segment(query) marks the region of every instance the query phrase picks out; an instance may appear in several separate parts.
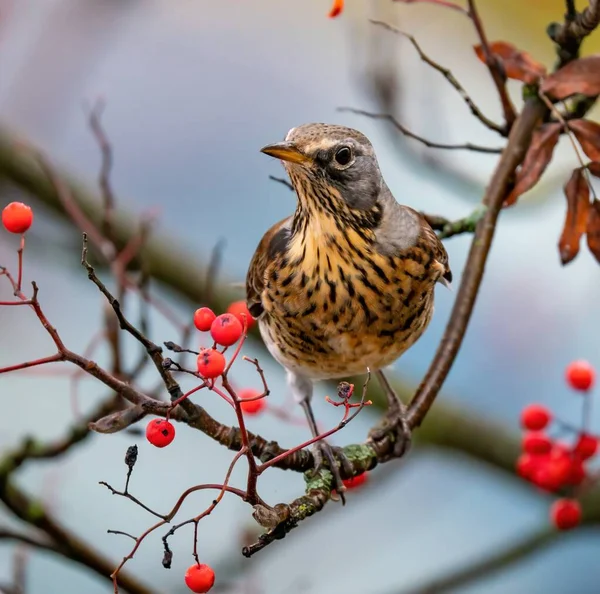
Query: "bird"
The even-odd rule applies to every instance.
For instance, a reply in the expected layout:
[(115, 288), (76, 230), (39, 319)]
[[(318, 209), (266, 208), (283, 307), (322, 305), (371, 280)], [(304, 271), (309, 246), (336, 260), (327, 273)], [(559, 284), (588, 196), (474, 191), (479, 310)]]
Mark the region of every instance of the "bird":
[[(286, 370), (288, 385), (295, 399), (303, 408), (313, 436), (319, 435), (311, 403), (315, 381), (344, 378), (374, 372), (387, 398), (388, 408), (379, 436), (392, 427), (397, 432), (396, 446), (401, 453), (410, 443), (410, 429), (406, 421), (406, 409), (388, 381), (383, 370), (397, 359), (421, 337), (431, 320), (434, 307), (434, 289), (437, 283), (450, 286), (452, 276), (447, 253), (441, 241), (420, 212), (397, 202), (384, 180), (373, 146), (367, 137), (357, 130), (340, 125), (311, 123), (291, 128), (283, 141), (264, 146), (260, 152), (282, 161), (297, 197), (296, 212), (272, 226), (262, 237), (250, 262), (246, 278), (246, 299), (249, 312), (257, 319), (260, 333), (269, 352)], [(333, 449), (337, 454), (340, 466), (349, 468), (341, 450), (319, 440), (314, 447), (315, 469), (321, 468), (326, 458), (334, 478), (336, 491), (344, 504), (344, 488)]]

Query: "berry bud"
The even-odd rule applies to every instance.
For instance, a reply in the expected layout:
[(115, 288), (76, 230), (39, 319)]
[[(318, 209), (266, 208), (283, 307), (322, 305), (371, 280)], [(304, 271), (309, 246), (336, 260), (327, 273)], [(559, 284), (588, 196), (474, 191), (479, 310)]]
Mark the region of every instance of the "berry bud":
[(197, 358), (197, 369), (201, 376), (208, 379), (212, 379), (221, 375), (226, 367), (226, 361), (224, 355), (215, 349), (202, 349)]
[(20, 202), (12, 202), (5, 207), (2, 212), (2, 222), (7, 231), (12, 233), (19, 234), (26, 232), (31, 226), (33, 219), (33, 213), (30, 207)]
[(544, 454), (549, 453), (552, 448), (552, 442), (548, 436), (544, 432), (538, 431), (525, 432), (522, 442), (523, 451), (530, 454)]
[(194, 324), (197, 329), (202, 332), (205, 332), (210, 330), (212, 324), (216, 317), (214, 313), (209, 307), (203, 307), (196, 310), (194, 314)]
[(595, 369), (586, 361), (574, 361), (567, 366), (565, 374), (566, 380), (570, 387), (576, 390), (583, 391), (588, 391), (593, 385), (595, 378)]
[(246, 329), (249, 330), (257, 323), (250, 313), (248, 309), (247, 305), (245, 301), (237, 301), (229, 305), (227, 312), (234, 315), (242, 324), (242, 326), (246, 325)]
[(149, 422), (146, 428), (146, 436), (148, 441), (153, 445), (159, 448), (162, 448), (170, 444), (173, 440), (175, 436), (175, 427), (168, 421), (164, 419), (154, 419)]
[(227, 347), (231, 346), (239, 340), (243, 332), (243, 328), (241, 323), (236, 316), (230, 313), (218, 315), (211, 325), (210, 331), (212, 337), (217, 344)]
[(569, 499), (559, 499), (551, 505), (550, 515), (552, 523), (560, 530), (569, 530), (579, 525), (582, 515), (581, 507), (578, 501)]
[(240, 403), (241, 410), (248, 415), (254, 415), (259, 413), (266, 407), (266, 400), (264, 397), (256, 400), (247, 400), (258, 396), (262, 393), (253, 389), (243, 389), (238, 393), (239, 398), (244, 401)]
[(194, 564), (187, 569), (185, 576), (185, 583), (190, 590), (196, 594), (203, 594), (209, 592), (214, 585), (215, 575), (211, 567), (205, 564)]
[(537, 404), (531, 404), (523, 409), (521, 416), (521, 423), (524, 428), (534, 431), (538, 431), (544, 429), (548, 424), (552, 418), (549, 410), (544, 406)]
[(128, 447), (125, 457), (125, 464), (132, 470), (137, 461), (138, 453), (138, 448), (135, 444), (132, 446)]
[(366, 471), (358, 475), (342, 481), (344, 485), (347, 489), (351, 489), (359, 487), (365, 483), (368, 479), (368, 472)]

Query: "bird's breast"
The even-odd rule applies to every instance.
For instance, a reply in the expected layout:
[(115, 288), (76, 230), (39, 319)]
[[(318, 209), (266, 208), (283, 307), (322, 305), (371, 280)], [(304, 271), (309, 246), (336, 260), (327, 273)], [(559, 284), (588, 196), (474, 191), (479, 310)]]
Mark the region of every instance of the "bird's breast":
[(422, 334), (431, 316), (433, 305), (432, 257), (416, 247), (401, 255), (387, 256), (378, 252), (373, 239), (365, 231), (348, 228), (341, 230), (332, 222), (322, 221), (318, 227), (292, 238), (287, 251), (278, 256), (267, 268), (263, 298), (265, 314), (261, 323), (261, 331), (272, 353), (286, 367), (309, 368), (311, 377), (335, 377), (364, 372), (367, 367), (375, 369), (391, 363)]

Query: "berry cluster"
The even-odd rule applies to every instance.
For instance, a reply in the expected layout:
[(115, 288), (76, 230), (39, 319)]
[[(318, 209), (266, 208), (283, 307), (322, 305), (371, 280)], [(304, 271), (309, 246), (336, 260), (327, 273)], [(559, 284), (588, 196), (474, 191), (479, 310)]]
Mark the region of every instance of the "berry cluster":
[[(531, 404), (524, 408), (521, 415), (521, 424), (525, 431), (522, 440), (522, 453), (517, 461), (516, 468), (518, 474), (544, 491), (554, 493), (559, 492), (568, 494), (569, 498), (559, 499), (553, 503), (550, 512), (551, 521), (559, 530), (567, 530), (575, 527), (580, 523), (582, 515), (581, 506), (575, 497), (594, 480), (587, 466), (598, 450), (598, 437), (586, 431), (588, 407), (584, 405), (583, 427), (578, 430), (556, 419), (548, 408), (539, 404)], [(573, 389), (582, 393), (586, 398), (590, 398), (589, 392), (595, 382), (595, 372), (592, 366), (584, 361), (575, 361), (568, 365), (565, 376), (567, 384)], [(561, 430), (577, 434), (575, 439), (569, 443), (551, 437), (547, 431), (553, 422)]]
[[(252, 317), (244, 301), (239, 301), (230, 304), (226, 313), (217, 316), (209, 307), (203, 307), (196, 310), (193, 317), (194, 326), (201, 332), (209, 332), (214, 342), (212, 348), (202, 348), (197, 355), (196, 364), (197, 373), (204, 380), (212, 383), (226, 371), (227, 361), (224, 354), (227, 349), (240, 341), (244, 334), (256, 324), (256, 320)], [(172, 442), (175, 436), (175, 427), (168, 419), (155, 419), (149, 422), (146, 428), (146, 438), (153, 445), (160, 448), (167, 446)], [(262, 393), (249, 388), (240, 390), (237, 396), (241, 401), (239, 405), (243, 412), (248, 415), (255, 415), (261, 412), (267, 404)]]

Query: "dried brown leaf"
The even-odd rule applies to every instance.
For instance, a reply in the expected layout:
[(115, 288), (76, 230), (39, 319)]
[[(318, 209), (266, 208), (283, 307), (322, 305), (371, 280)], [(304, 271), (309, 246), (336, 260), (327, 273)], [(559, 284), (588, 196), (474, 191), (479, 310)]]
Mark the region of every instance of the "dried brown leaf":
[(600, 162), (595, 161), (588, 164), (587, 167), (590, 173), (596, 177), (600, 177)]
[(541, 91), (555, 99), (561, 100), (576, 94), (582, 94), (588, 96), (600, 95), (600, 55), (592, 55), (572, 61), (557, 71), (548, 76), (543, 82), (540, 88)]
[(595, 198), (590, 207), (586, 230), (587, 236), (587, 243), (591, 252), (600, 264), (600, 202)]
[(559, 138), (562, 126), (558, 123), (545, 123), (533, 132), (532, 140), (523, 162), (516, 175), (515, 185), (505, 202), (505, 206), (509, 206), (515, 203), (518, 197), (533, 187), (539, 180), (552, 158), (553, 152)]
[(569, 121), (568, 126), (573, 132), (586, 155), (593, 161), (600, 161), (600, 124), (589, 120), (579, 119)]
[[(526, 52), (519, 50), (512, 44), (502, 41), (498, 41), (490, 44), (491, 53), (498, 58), (504, 69), (505, 73), (508, 78), (522, 81), (528, 84), (533, 84), (546, 74), (546, 68), (540, 63), (535, 60)], [(485, 54), (481, 45), (475, 45), (474, 49), (477, 56), (484, 64), (486, 60)]]
[(582, 236), (586, 231), (588, 224), (588, 216), (590, 212), (590, 189), (584, 172), (584, 168), (580, 167), (573, 170), (571, 177), (565, 186), (564, 190), (567, 201), (567, 208), (566, 217), (562, 233), (559, 242), (559, 251), (562, 264), (564, 265), (572, 261), (577, 255), (580, 248), (580, 241)]

